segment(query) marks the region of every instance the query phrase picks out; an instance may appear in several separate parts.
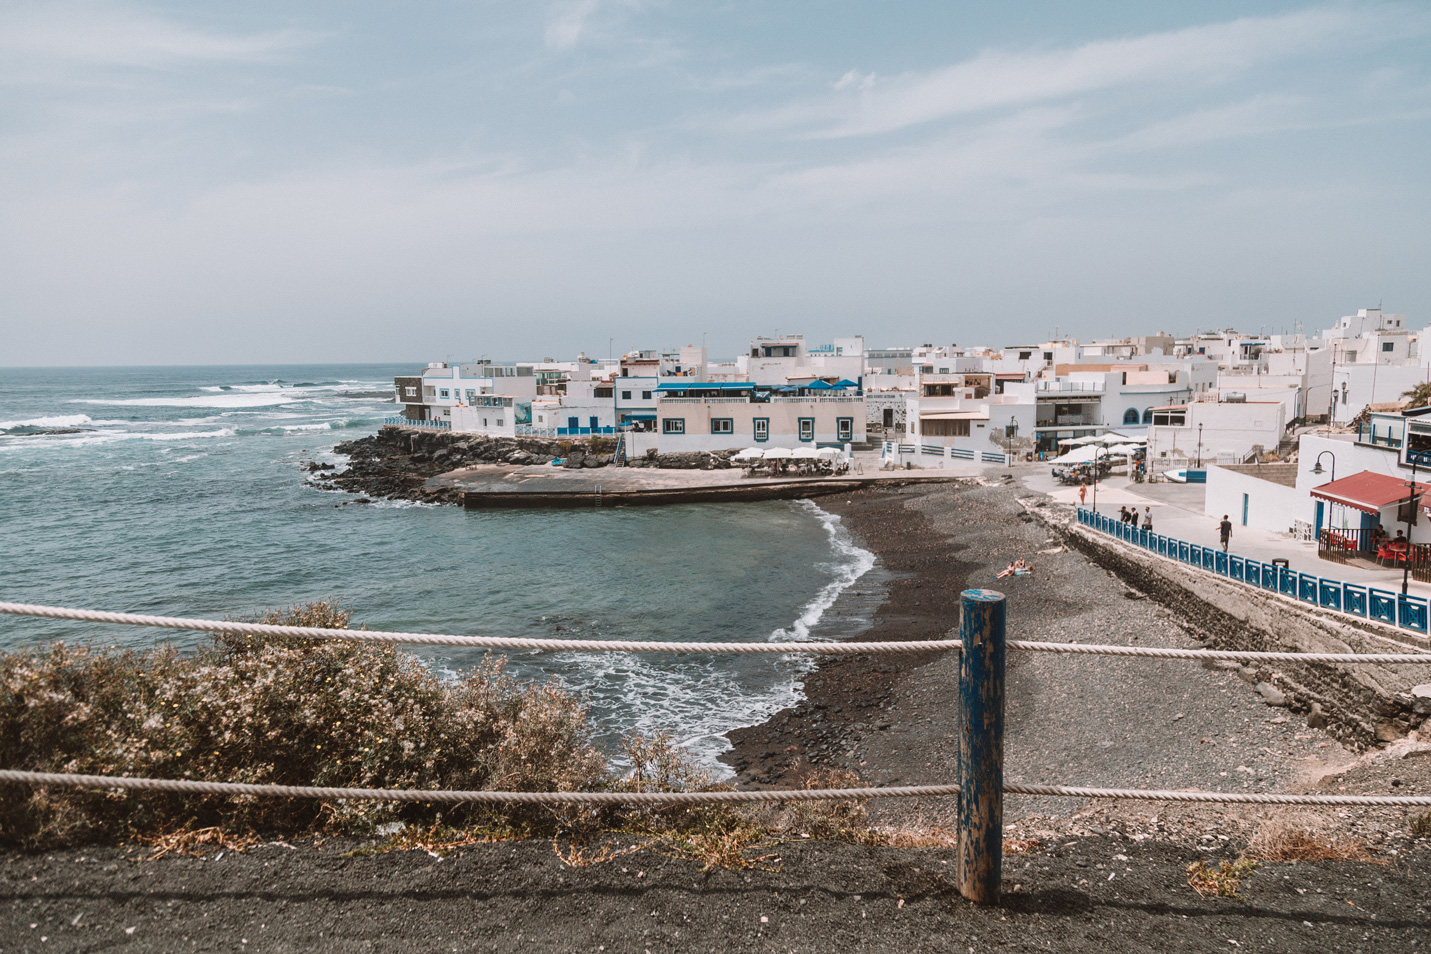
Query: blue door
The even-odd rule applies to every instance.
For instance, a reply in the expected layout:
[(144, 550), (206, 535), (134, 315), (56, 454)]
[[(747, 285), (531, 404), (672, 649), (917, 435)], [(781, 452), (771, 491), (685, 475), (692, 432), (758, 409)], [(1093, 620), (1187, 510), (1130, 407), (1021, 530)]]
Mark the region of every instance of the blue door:
[(599, 418), (596, 416), (591, 416), (589, 419), (590, 427), (593, 432), (597, 431), (599, 427)]
[(580, 427), (578, 417), (568, 417), (568, 429), (573, 433), (578, 432)]

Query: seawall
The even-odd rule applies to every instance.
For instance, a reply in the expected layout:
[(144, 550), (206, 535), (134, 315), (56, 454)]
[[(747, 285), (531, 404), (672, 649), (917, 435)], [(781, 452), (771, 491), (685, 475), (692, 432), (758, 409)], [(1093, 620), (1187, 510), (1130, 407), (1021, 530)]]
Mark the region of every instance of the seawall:
[[(1400, 630), (1319, 609), (1280, 594), (1248, 586), (1157, 555), (1077, 524), (1063, 508), (1042, 507), (1029, 509), (1087, 557), (1174, 612), (1184, 624), (1203, 635), (1210, 648), (1251, 651), (1326, 653), (1388, 653), (1431, 649), (1431, 642)], [(1323, 729), (1346, 744), (1361, 749), (1391, 742), (1426, 724), (1431, 713), (1431, 699), (1413, 696), (1412, 687), (1431, 683), (1431, 657), (1426, 666), (1296, 663), (1240, 667), (1239, 674), (1271, 701), (1305, 716), (1309, 725)]]

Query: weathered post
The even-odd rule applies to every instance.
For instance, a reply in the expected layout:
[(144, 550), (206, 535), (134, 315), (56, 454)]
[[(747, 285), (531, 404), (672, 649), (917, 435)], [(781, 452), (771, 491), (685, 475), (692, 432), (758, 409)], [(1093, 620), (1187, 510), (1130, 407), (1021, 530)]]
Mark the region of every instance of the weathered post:
[(959, 799), (958, 886), (962, 895), (976, 903), (991, 904), (998, 900), (1001, 880), (1002, 850), (1002, 809), (1006, 596), (991, 590), (973, 589), (962, 592), (960, 684), (961, 726), (958, 766)]

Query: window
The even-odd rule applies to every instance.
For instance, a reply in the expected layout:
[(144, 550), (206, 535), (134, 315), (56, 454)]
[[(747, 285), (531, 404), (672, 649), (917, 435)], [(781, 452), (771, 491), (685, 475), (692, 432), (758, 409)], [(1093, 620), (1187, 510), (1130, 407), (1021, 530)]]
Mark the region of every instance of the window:
[(928, 420), (920, 422), (921, 431), (925, 436), (934, 437), (968, 437), (970, 433), (970, 422), (966, 420)]
[(407, 397), (411, 398), (417, 396), (417, 388), (414, 386), (409, 386), (404, 389)]
[(504, 421), (501, 417), (496, 420), (496, 427), (504, 427)]
[(803, 442), (810, 442), (814, 440), (815, 422), (813, 418), (798, 418), (799, 434), (799, 440)]
[(1140, 416), (1136, 408), (1130, 408), (1125, 411), (1123, 418), (1123, 424), (1128, 425), (1135, 425), (1139, 423)]
[(769, 418), (754, 418), (754, 439), (759, 442), (764, 442), (768, 440), (769, 434)]
[(844, 442), (851, 441), (853, 436), (853, 418), (837, 418), (837, 440)]
[(662, 421), (663, 428), (663, 433), (670, 434), (684, 434), (684, 419), (668, 419)]
[(1386, 342), (1382, 344), (1382, 352), (1392, 352), (1394, 349), (1394, 342)]
[(1154, 413), (1152, 424), (1159, 426), (1181, 427), (1185, 426), (1185, 411), (1181, 410), (1175, 411), (1161, 411)]
[(1146, 408), (1143, 413), (1142, 424), (1151, 424), (1153, 419), (1153, 413), (1151, 408)]
[(449, 398), (449, 389), (444, 389), (439, 390), (439, 397), (443, 399)]
[(622, 400), (628, 401), (631, 400), (631, 396), (632, 392), (628, 390), (624, 390), (621, 392), (622, 396)]
[(642, 399), (648, 401), (652, 399), (652, 392), (648, 390), (642, 392), (643, 397)]
[(431, 386), (424, 386), (424, 392), (425, 396), (430, 398), (435, 396), (435, 388)]
[(568, 430), (574, 432), (579, 431), (580, 426), (578, 417), (568, 417)]
[(717, 418), (711, 420), (710, 425), (712, 434), (733, 434), (733, 419), (727, 418)]
[(598, 387), (594, 389), (594, 397), (599, 398), (611, 398), (613, 395), (613, 389), (609, 387)]
[(589, 416), (589, 424), (590, 428), (594, 431), (599, 428), (599, 418), (596, 416)]
[(466, 392), (466, 400), (469, 405), (474, 403), (476, 396), (476, 391), (472, 389), (468, 389)]

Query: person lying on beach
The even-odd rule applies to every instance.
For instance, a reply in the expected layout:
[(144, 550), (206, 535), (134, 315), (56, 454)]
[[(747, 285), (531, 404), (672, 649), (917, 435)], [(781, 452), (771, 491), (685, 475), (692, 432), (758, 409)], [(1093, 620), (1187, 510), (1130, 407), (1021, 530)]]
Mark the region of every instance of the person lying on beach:
[(1032, 571), (1032, 564), (1028, 564), (1022, 557), (1010, 563), (1006, 569), (997, 574), (995, 579), (1000, 579), (1015, 575), (1024, 575)]

